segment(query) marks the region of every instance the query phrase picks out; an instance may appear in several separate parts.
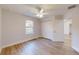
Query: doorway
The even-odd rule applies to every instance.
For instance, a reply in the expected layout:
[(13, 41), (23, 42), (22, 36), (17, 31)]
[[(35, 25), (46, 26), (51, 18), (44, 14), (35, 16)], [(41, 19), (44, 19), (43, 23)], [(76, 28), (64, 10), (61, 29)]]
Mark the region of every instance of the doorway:
[(64, 22), (64, 35), (65, 41), (64, 42), (65, 46), (70, 47), (71, 47), (72, 39), (72, 19), (65, 19)]

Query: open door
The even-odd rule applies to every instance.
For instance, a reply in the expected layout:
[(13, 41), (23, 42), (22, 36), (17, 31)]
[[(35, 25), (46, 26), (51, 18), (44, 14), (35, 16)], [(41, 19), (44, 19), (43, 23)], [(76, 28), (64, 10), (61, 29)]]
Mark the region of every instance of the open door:
[(64, 31), (65, 43), (64, 41), (65, 46), (70, 47), (71, 47), (71, 43), (72, 39), (71, 41), (72, 37), (72, 20), (70, 19), (65, 19), (64, 22)]

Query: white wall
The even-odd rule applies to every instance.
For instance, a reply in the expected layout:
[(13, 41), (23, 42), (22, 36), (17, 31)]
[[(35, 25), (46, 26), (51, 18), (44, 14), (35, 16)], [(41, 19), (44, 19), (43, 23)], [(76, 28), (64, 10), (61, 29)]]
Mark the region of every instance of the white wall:
[(43, 37), (50, 39), (54, 41), (59, 41), (63, 42), (64, 40), (64, 20), (61, 18), (57, 18), (54, 17), (50, 18), (42, 19), (45, 21), (42, 21), (42, 33)]
[(54, 39), (53, 34), (53, 20), (45, 20), (47, 21), (42, 21), (42, 36), (51, 40), (53, 40)]
[[(34, 38), (36, 38), (40, 36), (40, 21), (37, 19), (24, 16), (10, 11), (6, 10), (3, 9), (2, 12), (2, 47), (4, 47), (9, 46), (14, 44), (19, 43), (30, 40)], [(33, 20), (34, 22), (34, 34), (30, 35), (26, 35), (25, 32), (25, 20)]]
[(69, 11), (66, 15), (65, 17), (71, 19), (72, 19), (72, 48), (79, 52), (79, 7), (77, 8), (76, 6), (76, 8), (69, 10)]
[(0, 9), (0, 53), (1, 51), (1, 42), (2, 44), (1, 39), (2, 39), (1, 32), (1, 28), (2, 30), (1, 25), (2, 20), (1, 17), (1, 7)]
[(73, 32), (72, 39), (72, 47), (78, 51), (79, 53), (79, 8), (78, 8), (74, 10), (75, 14), (74, 12), (75, 15), (73, 16), (72, 23), (72, 34)]

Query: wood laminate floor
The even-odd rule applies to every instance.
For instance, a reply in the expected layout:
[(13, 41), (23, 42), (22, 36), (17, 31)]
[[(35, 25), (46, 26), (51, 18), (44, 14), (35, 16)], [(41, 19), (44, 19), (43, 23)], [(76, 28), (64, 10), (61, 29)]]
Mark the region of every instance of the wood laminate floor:
[(33, 40), (20, 44), (19, 44), (12, 46), (2, 49), (2, 53), (0, 54), (5, 55), (78, 55), (78, 53), (71, 48), (67, 47), (64, 46), (64, 43), (60, 42), (54, 42), (50, 40), (46, 39), (36, 39), (38, 40)]

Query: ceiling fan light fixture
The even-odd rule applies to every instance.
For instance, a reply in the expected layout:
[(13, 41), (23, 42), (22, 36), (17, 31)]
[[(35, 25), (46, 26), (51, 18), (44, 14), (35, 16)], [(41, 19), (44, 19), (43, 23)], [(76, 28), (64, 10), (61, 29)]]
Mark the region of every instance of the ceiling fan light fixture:
[(44, 11), (44, 9), (42, 9), (41, 8), (40, 13), (43, 13)]
[(36, 16), (41, 18), (45, 15), (42, 14), (37, 14)]
[(42, 8), (41, 7), (39, 12), (36, 16), (40, 18), (42, 18), (44, 15), (44, 9)]
[(41, 14), (40, 17), (41, 18), (44, 16)]

